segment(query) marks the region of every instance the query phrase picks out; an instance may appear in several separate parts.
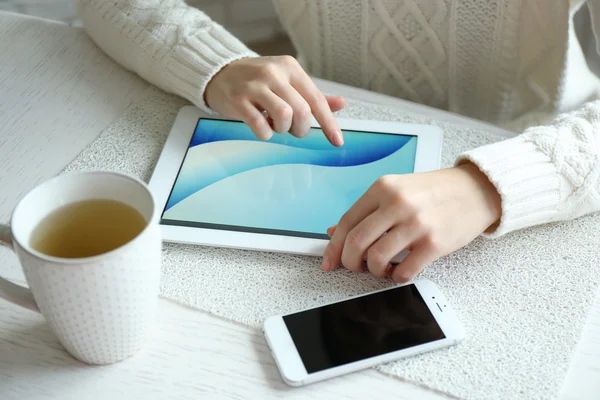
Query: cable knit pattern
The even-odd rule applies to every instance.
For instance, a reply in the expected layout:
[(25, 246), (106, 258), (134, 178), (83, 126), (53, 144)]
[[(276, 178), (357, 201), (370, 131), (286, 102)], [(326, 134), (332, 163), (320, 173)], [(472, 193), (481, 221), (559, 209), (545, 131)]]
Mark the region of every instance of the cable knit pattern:
[[(574, 61), (582, 55), (569, 22), (572, 14), (583, 3), (577, 0), (441, 0), (275, 0), (277, 11), (301, 54), (301, 59), (308, 70), (316, 75), (465, 114), (474, 117), (515, 127), (535, 121), (540, 122), (561, 111), (561, 104), (573, 104), (573, 99), (583, 100), (599, 87), (599, 80)], [(596, 118), (599, 104), (594, 102), (581, 111), (561, 117), (553, 124), (528, 130), (521, 137), (468, 152), (458, 162), (469, 160), (477, 164), (496, 186), (502, 197), (503, 214), (499, 226), (488, 235), (496, 236), (528, 226), (576, 217), (598, 209), (599, 123)], [(202, 97), (206, 85), (218, 70), (234, 60), (256, 55), (201, 12), (186, 6), (182, 0), (76, 0), (87, 30), (99, 46), (124, 65), (165, 90), (182, 96), (208, 111)], [(565, 86), (565, 70), (577, 75), (576, 66), (584, 78), (575, 85)], [(592, 20), (597, 28), (600, 0), (589, 0)]]
[[(382, 21), (377, 24), (369, 24), (368, 29), (369, 89), (437, 107), (448, 108), (448, 82), (442, 71), (448, 68), (448, 36), (443, 37), (439, 34), (441, 26), (447, 29), (449, 1), (430, 2), (426, 7), (421, 7), (414, 1), (387, 2), (373, 1), (368, 21)], [(390, 51), (390, 46), (397, 46), (399, 51)]]
[(257, 56), (237, 39), (200, 11), (187, 6), (183, 0), (76, 0), (78, 11), (87, 31), (99, 47), (121, 64), (166, 91), (182, 96), (206, 111), (210, 111), (204, 101), (204, 91), (209, 81), (222, 67), (240, 58)]
[[(558, 110), (561, 97), (562, 72), (566, 64), (570, 11), (569, 3), (562, 0), (352, 0), (274, 0), (278, 11), (306, 67), (313, 75), (399, 97), (496, 123), (511, 123), (516, 128), (536, 114), (536, 120), (543, 120), (542, 115), (554, 115)], [(587, 84), (599, 86), (598, 79)], [(514, 120), (524, 120), (520, 125)]]
[(497, 236), (506, 232), (548, 222), (572, 219), (600, 209), (600, 100), (588, 104), (579, 111), (559, 116), (552, 125), (531, 128), (516, 138), (497, 143), (468, 152), (459, 158), (458, 163), (469, 160), (477, 164), (496, 186), (502, 197), (504, 211), (500, 225), (491, 236)]

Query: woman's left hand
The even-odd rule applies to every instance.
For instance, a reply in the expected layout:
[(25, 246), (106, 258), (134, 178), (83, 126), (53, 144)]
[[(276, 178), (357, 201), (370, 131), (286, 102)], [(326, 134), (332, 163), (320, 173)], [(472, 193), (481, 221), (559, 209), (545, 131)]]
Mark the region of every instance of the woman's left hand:
[[(356, 272), (367, 269), (377, 277), (390, 276), (397, 282), (407, 282), (433, 261), (466, 245), (499, 220), (501, 213), (501, 199), (495, 188), (475, 164), (467, 163), (458, 167), (426, 173), (403, 175), (391, 175), (380, 178), (352, 207), (341, 219), (338, 225), (327, 230), (331, 238), (324, 255), (322, 269), (326, 271), (333, 270), (339, 265)], [(404, 249), (410, 249), (410, 254), (399, 264), (392, 268), (391, 260)]]

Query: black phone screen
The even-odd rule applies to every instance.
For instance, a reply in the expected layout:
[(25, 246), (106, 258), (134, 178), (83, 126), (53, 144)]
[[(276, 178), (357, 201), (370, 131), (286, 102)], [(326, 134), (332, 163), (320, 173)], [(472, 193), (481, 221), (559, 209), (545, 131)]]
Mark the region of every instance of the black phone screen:
[(285, 316), (283, 318), (308, 373), (312, 373), (361, 360), (446, 338), (415, 285), (404, 286)]

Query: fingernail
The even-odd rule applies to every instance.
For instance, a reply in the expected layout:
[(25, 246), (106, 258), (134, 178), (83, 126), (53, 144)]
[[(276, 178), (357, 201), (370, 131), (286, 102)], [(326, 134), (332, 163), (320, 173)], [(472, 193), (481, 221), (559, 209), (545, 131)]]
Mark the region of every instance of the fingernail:
[(340, 130), (337, 130), (334, 135), (334, 141), (337, 146), (342, 146), (344, 143), (344, 141), (342, 133)]
[(324, 271), (329, 271), (331, 268), (331, 266), (329, 258), (326, 256), (324, 256), (322, 262), (322, 264), (321, 269)]

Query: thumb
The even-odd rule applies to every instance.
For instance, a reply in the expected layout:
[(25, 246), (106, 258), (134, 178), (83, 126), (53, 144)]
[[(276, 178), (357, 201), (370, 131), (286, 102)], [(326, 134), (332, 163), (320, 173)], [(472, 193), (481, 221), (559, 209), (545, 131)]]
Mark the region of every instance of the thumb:
[(345, 107), (347, 103), (344, 97), (338, 96), (326, 96), (327, 101), (332, 112), (336, 112), (341, 110)]

